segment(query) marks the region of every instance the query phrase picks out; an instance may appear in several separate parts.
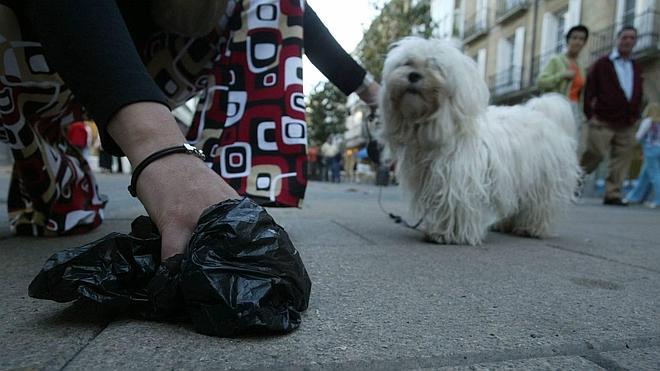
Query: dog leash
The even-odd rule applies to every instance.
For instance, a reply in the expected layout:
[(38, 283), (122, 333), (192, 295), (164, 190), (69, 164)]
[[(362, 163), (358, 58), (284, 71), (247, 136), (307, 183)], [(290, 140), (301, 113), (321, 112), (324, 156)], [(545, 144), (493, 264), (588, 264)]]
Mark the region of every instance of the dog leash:
[[(367, 144), (369, 158), (378, 165), (380, 165), (380, 149), (377, 142), (373, 137), (370, 130), (369, 125), (376, 122), (378, 118), (376, 110), (371, 107), (371, 111), (365, 123), (368, 145)], [(416, 223), (413, 226), (400, 216), (386, 211), (382, 204), (382, 192), (383, 186), (379, 184), (378, 204), (382, 212), (389, 216), (396, 224), (401, 224), (406, 227), (415, 230), (420, 226), (426, 216), (426, 214)]]
[(378, 204), (381, 210), (392, 219), (397, 224), (401, 224), (406, 227), (415, 230), (420, 226), (426, 216), (426, 212), (418, 222), (413, 225), (410, 224), (402, 217), (386, 211), (383, 206), (381, 200), (382, 196), (382, 192), (383, 186), (379, 186)]

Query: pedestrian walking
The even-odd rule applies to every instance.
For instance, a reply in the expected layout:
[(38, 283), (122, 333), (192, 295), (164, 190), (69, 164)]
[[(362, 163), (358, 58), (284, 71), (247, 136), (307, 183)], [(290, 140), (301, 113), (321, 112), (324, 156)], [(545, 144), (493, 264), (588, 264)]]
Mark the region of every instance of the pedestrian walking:
[(631, 57), (637, 38), (637, 30), (631, 26), (625, 26), (617, 34), (616, 48), (608, 55), (597, 60), (590, 69), (587, 79), (584, 95), (584, 112), (588, 120), (588, 131), (585, 151), (579, 161), (586, 175), (592, 173), (608, 153), (609, 158), (603, 203), (609, 205), (625, 206), (622, 196), (622, 185), (630, 167), (635, 143), (635, 124), (639, 118), (642, 99), (642, 71), (640, 65)]
[(588, 39), (589, 33), (588, 28), (583, 25), (578, 25), (570, 28), (566, 35), (566, 52), (557, 54), (551, 57), (538, 77), (537, 82), (540, 91), (545, 92), (555, 92), (563, 95), (567, 97), (571, 104), (576, 124), (578, 143), (578, 153), (580, 153), (584, 147), (582, 143), (583, 135), (581, 134), (584, 120), (580, 107), (582, 103), (583, 92), (586, 80), (586, 70), (578, 61), (579, 56)]

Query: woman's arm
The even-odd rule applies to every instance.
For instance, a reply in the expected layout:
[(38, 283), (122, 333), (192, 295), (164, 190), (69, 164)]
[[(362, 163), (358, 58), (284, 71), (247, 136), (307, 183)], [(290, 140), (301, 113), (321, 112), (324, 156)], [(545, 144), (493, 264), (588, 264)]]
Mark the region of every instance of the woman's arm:
[(121, 151), (107, 134), (107, 128), (115, 114), (122, 108), (132, 103), (149, 101), (167, 105), (166, 98), (148, 73), (136, 49), (130, 34), (115, 0), (24, 0), (25, 11), (43, 46), (49, 64), (62, 78), (98, 125), (104, 149), (114, 154), (121, 154)]
[(539, 76), (537, 80), (537, 85), (541, 90), (546, 91), (557, 91), (561, 82), (563, 79), (563, 73), (565, 70), (561, 61), (558, 56), (553, 56), (548, 62)]
[(359, 89), (358, 95), (363, 101), (374, 107), (377, 103), (380, 85), (367, 76), (367, 71), (354, 60), (339, 44), (311, 7), (307, 4), (304, 16), (304, 31), (305, 53), (313, 64), (336, 86), (347, 96)]
[(356, 90), (362, 83), (367, 73), (341, 46), (336, 40), (311, 7), (306, 5), (303, 24), (305, 53), (313, 64), (336, 86), (345, 94), (348, 95)]

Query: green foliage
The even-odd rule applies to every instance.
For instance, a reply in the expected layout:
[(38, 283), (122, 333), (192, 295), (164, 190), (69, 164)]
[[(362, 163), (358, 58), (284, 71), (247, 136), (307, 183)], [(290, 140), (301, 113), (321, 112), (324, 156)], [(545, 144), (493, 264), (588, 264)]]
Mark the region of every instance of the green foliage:
[(430, 13), (430, 0), (391, 0), (382, 7), (379, 15), (373, 21), (356, 50), (356, 54), (363, 67), (373, 74), (377, 81), (380, 81), (383, 64), (389, 45), (393, 42), (406, 36), (415, 35), (430, 37), (434, 27)]
[(329, 82), (322, 82), (317, 85), (308, 97), (306, 112), (307, 114), (308, 133), (310, 144), (315, 146), (319, 146), (331, 135), (345, 133), (346, 105), (347, 97), (337, 88)]
[[(434, 28), (430, 13), (430, 0), (389, 0), (382, 7), (379, 14), (372, 22), (355, 51), (355, 55), (365, 69), (372, 73), (377, 81), (380, 81), (384, 59), (390, 44), (406, 36), (415, 35), (430, 37)], [(307, 117), (309, 141), (311, 145), (319, 146), (331, 135), (343, 133), (346, 129), (345, 122), (347, 111), (345, 104), (347, 97), (328, 81), (317, 85), (307, 99)]]

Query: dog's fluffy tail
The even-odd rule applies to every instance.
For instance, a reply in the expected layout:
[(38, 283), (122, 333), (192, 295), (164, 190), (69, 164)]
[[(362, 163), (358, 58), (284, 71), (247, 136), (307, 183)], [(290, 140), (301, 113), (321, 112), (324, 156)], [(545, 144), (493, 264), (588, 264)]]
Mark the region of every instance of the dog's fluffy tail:
[(575, 138), (577, 133), (577, 126), (570, 103), (564, 96), (556, 93), (549, 93), (537, 98), (533, 98), (526, 103), (526, 106), (533, 110), (541, 112), (547, 117), (563, 129), (570, 137)]

